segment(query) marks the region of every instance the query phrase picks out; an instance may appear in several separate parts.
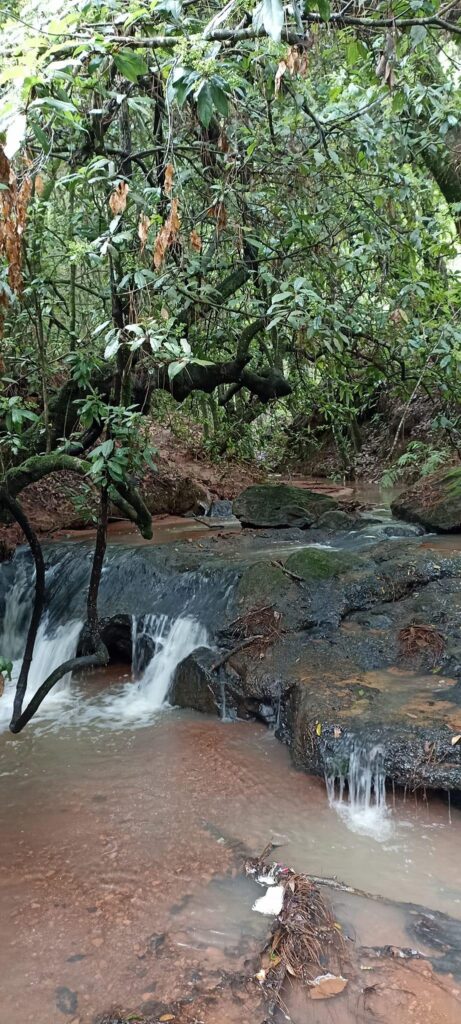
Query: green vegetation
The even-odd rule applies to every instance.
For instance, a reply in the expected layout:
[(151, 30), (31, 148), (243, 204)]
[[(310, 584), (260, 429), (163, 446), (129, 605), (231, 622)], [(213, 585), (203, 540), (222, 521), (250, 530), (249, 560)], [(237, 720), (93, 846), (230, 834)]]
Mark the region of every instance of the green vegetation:
[(306, 580), (329, 579), (347, 572), (352, 572), (360, 566), (360, 560), (355, 553), (351, 555), (312, 548), (307, 548), (289, 556), (285, 564), (286, 569), (301, 576)]
[(432, 405), (434, 426), (447, 432), (449, 447), (456, 446), (459, 431), (460, 283), (456, 269), (461, 218), (459, 51), (461, 28), (458, 9), (429, 0), (348, 6), (327, 0), (283, 6), (282, 0), (220, 3), (188, 0), (63, 0), (50, 11), (44, 1), (3, 0), (0, 15), (0, 304), (2, 343), (0, 367), (0, 505), (25, 528), (19, 500), (23, 487), (53, 470), (71, 466), (92, 483), (101, 500), (99, 523), (104, 521), (110, 499), (149, 536), (150, 516), (135, 486), (155, 453), (155, 422), (174, 406), (201, 431), (210, 452), (253, 455), (258, 448), (281, 453), (290, 424), (309, 440), (323, 430), (333, 435), (345, 466), (360, 441), (361, 424), (374, 414), (383, 395), (407, 404), (422, 393)]

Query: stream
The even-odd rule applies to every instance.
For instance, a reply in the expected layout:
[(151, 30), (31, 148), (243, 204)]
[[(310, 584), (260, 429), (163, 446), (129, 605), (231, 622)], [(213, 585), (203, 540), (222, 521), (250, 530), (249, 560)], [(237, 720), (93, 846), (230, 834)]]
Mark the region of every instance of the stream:
[[(389, 901), (384, 903), (327, 890), (345, 935), (358, 946), (415, 946), (429, 955), (431, 951), (412, 932), (411, 903), (461, 922), (461, 875), (459, 867), (461, 812), (442, 796), (386, 791), (379, 750), (353, 752), (347, 788), (340, 779), (321, 780), (294, 770), (288, 751), (263, 724), (231, 721), (171, 708), (166, 701), (176, 667), (193, 649), (213, 643), (212, 632), (231, 599), (235, 581), (232, 560), (198, 571), (192, 556), (186, 572), (173, 576), (155, 547), (129, 546), (126, 538), (109, 549), (101, 593), (102, 612), (109, 615), (123, 591), (126, 607), (131, 608), (131, 665), (115, 661), (107, 668), (60, 684), (32, 723), (18, 738), (7, 732), (14, 687), (9, 683), (0, 702), (0, 889), (2, 940), (0, 947), (1, 1024), (90, 1024), (113, 1007), (134, 1008), (152, 1016), (204, 980), (210, 986), (222, 972), (238, 969), (265, 941), (268, 921), (251, 910), (258, 892), (239, 867), (244, 856), (258, 854), (270, 839), (281, 845), (275, 855), (297, 870), (341, 881)], [(75, 653), (83, 620), (82, 596), (91, 553), (89, 544), (72, 541), (47, 548), (47, 613), (38, 638), (30, 682), (31, 693), (54, 666)], [(30, 604), (30, 566), (22, 551), (3, 568), (3, 645), (15, 660), (20, 656)], [(296, 1024), (396, 1021), (396, 1001), (369, 1013), (354, 1003), (306, 1004), (293, 992), (289, 1012)], [(451, 995), (426, 1004), (427, 1018), (436, 1024), (453, 1024), (460, 1018), (452, 981)], [(219, 1012), (205, 1019), (216, 1024), (245, 1024), (254, 1018), (223, 1003)]]

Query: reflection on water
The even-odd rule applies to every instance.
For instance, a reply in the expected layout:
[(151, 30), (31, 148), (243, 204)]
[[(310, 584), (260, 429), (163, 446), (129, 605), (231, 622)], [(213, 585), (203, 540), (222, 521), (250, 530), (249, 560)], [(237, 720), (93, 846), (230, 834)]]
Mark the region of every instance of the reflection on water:
[[(65, 1018), (57, 1008), (58, 990), (67, 989), (78, 998), (74, 1019), (89, 1024), (96, 1013), (114, 1004), (145, 1006), (183, 994), (186, 980), (198, 965), (237, 966), (253, 942), (262, 940), (267, 923), (250, 909), (255, 895), (250, 882), (227, 874), (246, 850), (259, 852), (276, 831), (285, 844), (279, 855), (297, 869), (324, 876), (336, 875), (359, 888), (443, 910), (461, 918), (461, 888), (459, 876), (459, 812), (454, 810), (451, 828), (443, 801), (396, 803), (392, 841), (382, 844), (351, 832), (328, 806), (323, 783), (293, 770), (287, 752), (261, 725), (239, 723), (228, 725), (190, 713), (163, 712), (155, 724), (142, 730), (65, 727), (45, 734), (32, 727), (16, 738), (6, 733), (0, 737), (0, 892), (4, 939), (0, 952), (2, 987), (2, 1019), (9, 1024), (54, 1024)], [(353, 920), (340, 895), (338, 908), (360, 942), (371, 942), (365, 931), (380, 933), (381, 905), (369, 903)], [(399, 942), (389, 924), (380, 941)]]

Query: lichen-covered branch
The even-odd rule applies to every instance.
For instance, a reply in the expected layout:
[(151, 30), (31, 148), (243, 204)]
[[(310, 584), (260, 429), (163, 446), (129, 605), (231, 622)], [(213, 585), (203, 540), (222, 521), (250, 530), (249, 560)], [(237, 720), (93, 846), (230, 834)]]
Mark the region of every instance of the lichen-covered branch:
[[(4, 490), (14, 499), (24, 488), (50, 474), (64, 470), (73, 472), (83, 476), (89, 476), (91, 469), (91, 463), (87, 460), (63, 453), (56, 452), (48, 455), (33, 456), (26, 460), (18, 467), (13, 468), (7, 471)], [(151, 516), (140, 494), (130, 482), (114, 485), (111, 489), (111, 496), (114, 504), (118, 506), (121, 497), (120, 508), (138, 527), (144, 539), (151, 539), (152, 535)]]

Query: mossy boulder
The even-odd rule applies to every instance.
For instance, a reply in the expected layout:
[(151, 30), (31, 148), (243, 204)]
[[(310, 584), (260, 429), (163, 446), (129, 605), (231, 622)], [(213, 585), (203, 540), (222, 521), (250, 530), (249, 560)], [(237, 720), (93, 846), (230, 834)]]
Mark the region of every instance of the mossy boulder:
[(315, 528), (330, 531), (346, 531), (351, 530), (357, 527), (358, 520), (344, 511), (339, 509), (331, 509), (321, 515), (315, 523)]
[(438, 532), (461, 532), (461, 468), (457, 467), (443, 470), (424, 478), (398, 496), (393, 502), (391, 507), (394, 515), (409, 522), (422, 524), (426, 529)]
[(305, 489), (283, 484), (256, 484), (245, 489), (233, 503), (233, 513), (241, 522), (243, 526), (262, 528), (298, 527), (302, 529), (309, 528), (324, 513), (338, 507), (334, 499)]
[(262, 561), (254, 564), (245, 569), (238, 585), (237, 596), (238, 602), (246, 607), (250, 607), (275, 603), (282, 598), (286, 596), (291, 589), (292, 583), (285, 573), (279, 568), (266, 561)]
[(344, 553), (311, 547), (302, 549), (290, 556), (285, 563), (286, 569), (302, 577), (306, 580), (316, 580), (329, 579), (357, 569), (358, 558), (356, 553)]

